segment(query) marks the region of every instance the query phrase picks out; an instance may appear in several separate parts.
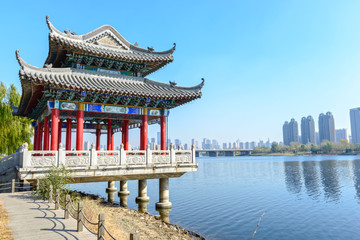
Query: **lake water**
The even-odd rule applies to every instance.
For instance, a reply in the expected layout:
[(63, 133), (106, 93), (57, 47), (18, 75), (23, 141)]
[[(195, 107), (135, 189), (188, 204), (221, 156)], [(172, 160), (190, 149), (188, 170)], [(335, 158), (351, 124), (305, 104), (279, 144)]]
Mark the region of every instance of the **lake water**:
[[(310, 156), (288, 157), (250, 157), (219, 157), (215, 158), (205, 157), (196, 158), (199, 165), (198, 171), (194, 173), (188, 173), (179, 178), (170, 178), (170, 200), (173, 206), (170, 215), (170, 222), (202, 234), (208, 239), (251, 239), (260, 217), (265, 212), (254, 239), (318, 239), (360, 239), (360, 156)], [(108, 183), (88, 183), (84, 184), (74, 184), (71, 188), (106, 197), (105, 189)], [(148, 211), (156, 216), (155, 204), (158, 200), (158, 180), (148, 180), (148, 193), (150, 200)], [(128, 199), (128, 207), (137, 209), (135, 198), (137, 194), (137, 181), (128, 181), (128, 187), (131, 195)], [(119, 181), (115, 184), (119, 190)]]

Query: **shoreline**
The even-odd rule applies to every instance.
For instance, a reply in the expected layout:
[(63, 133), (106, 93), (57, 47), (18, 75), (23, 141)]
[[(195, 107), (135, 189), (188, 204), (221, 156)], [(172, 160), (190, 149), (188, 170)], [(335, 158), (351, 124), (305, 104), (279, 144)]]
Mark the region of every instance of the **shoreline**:
[[(155, 225), (158, 234), (164, 236), (168, 236), (167, 240), (168, 239), (194, 239), (207, 240), (204, 236), (195, 232), (184, 228), (178, 225), (162, 221), (158, 215), (152, 215), (148, 212), (144, 213), (141, 213), (134, 209), (121, 207), (118, 203), (113, 203), (108, 202), (103, 198), (98, 195), (88, 193), (80, 191), (70, 191), (70, 192), (78, 195), (84, 202), (84, 207), (85, 209), (88, 200), (92, 201), (92, 204), (96, 203), (96, 207), (92, 207), (92, 210), (98, 207), (105, 212), (110, 213), (116, 214), (115, 224), (117, 229), (122, 228), (125, 226), (123, 222), (133, 221), (136, 224), (125, 224), (132, 227), (131, 232), (137, 232), (142, 235), (141, 239), (151, 239), (155, 236), (152, 236), (151, 234)], [(119, 224), (120, 221), (123, 224)]]

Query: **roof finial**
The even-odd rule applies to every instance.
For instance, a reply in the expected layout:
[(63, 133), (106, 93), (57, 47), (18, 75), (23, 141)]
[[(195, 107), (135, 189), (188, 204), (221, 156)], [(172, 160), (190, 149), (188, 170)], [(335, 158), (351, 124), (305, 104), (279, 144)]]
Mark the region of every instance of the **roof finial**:
[(149, 52), (153, 52), (154, 50), (154, 48), (152, 47), (147, 47), (147, 48)]
[(204, 86), (205, 80), (204, 78), (201, 78), (202, 82), (200, 85), (201, 88)]
[(20, 50), (18, 48), (15, 52), (16, 56), (16, 58), (18, 62), (21, 67), (22, 69), (23, 67), (23, 61), (19, 54)]
[(176, 43), (173, 43), (174, 47), (173, 46), (173, 50), (176, 50)]

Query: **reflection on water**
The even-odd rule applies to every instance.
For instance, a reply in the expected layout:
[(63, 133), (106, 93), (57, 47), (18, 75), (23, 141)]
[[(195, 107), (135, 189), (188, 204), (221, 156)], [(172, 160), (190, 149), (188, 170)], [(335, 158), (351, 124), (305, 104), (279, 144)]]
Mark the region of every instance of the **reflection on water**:
[(289, 192), (297, 194), (301, 192), (302, 186), (302, 181), (300, 171), (301, 171), (300, 162), (294, 161), (286, 161), (288, 162), (284, 162), (285, 177), (285, 181), (287, 188)]
[(341, 192), (340, 190), (338, 177), (337, 170), (337, 161), (333, 160), (326, 160), (324, 161), (320, 161), (320, 167), (321, 179), (323, 187), (324, 193), (326, 199), (332, 201), (337, 201), (339, 200), (341, 196)]
[(360, 160), (354, 160), (353, 162), (352, 160), (353, 168), (353, 175), (354, 185), (356, 192), (356, 196), (359, 201), (360, 201)]
[(318, 170), (317, 162), (313, 161), (303, 161), (302, 164), (303, 174), (306, 191), (309, 197), (313, 199), (317, 199), (320, 195), (319, 183)]
[[(340, 167), (338, 165), (336, 160), (323, 160), (321, 161), (285, 161), (284, 163), (285, 181), (288, 192), (290, 193), (299, 195), (302, 191), (302, 177), (303, 175), (306, 194), (313, 199), (318, 199), (321, 194), (319, 179), (321, 182), (324, 196), (327, 201), (339, 201), (341, 197), (341, 187), (339, 183), (339, 176), (338, 171)], [(354, 183), (357, 192), (357, 196), (360, 200), (360, 159), (355, 161), (353, 161)], [(342, 175), (348, 173), (347, 171), (342, 171)]]

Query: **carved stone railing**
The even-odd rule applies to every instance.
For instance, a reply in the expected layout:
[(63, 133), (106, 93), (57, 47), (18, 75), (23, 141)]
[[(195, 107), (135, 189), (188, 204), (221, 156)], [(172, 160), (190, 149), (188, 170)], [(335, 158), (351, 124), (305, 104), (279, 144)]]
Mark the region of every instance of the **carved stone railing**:
[(147, 155), (145, 150), (133, 150), (129, 151), (124, 151), (126, 152), (125, 157), (125, 161), (123, 162), (127, 165), (147, 165)]
[(175, 150), (171, 145), (169, 150), (150, 150), (148, 145), (146, 150), (124, 150), (123, 144), (119, 151), (96, 151), (94, 144), (92, 145), (91, 150), (85, 150), (79, 151), (75, 150), (71, 151), (64, 150), (60, 143), (58, 151), (28, 151), (27, 144), (24, 144), (13, 154), (4, 158), (0, 159), (0, 173), (6, 169), (16, 166), (20, 168), (46, 168), (63, 165), (70, 168), (78, 167), (109, 166), (140, 167), (182, 166), (195, 165), (195, 149), (189, 150)]
[(192, 153), (192, 151), (190, 150), (179, 150), (175, 152), (175, 162), (178, 164), (185, 164), (183, 163), (189, 164), (193, 162)]
[(156, 165), (160, 164), (161, 165), (171, 165), (170, 150), (157, 150), (155, 151), (150, 151), (152, 152), (151, 161), (152, 159), (152, 164)]

